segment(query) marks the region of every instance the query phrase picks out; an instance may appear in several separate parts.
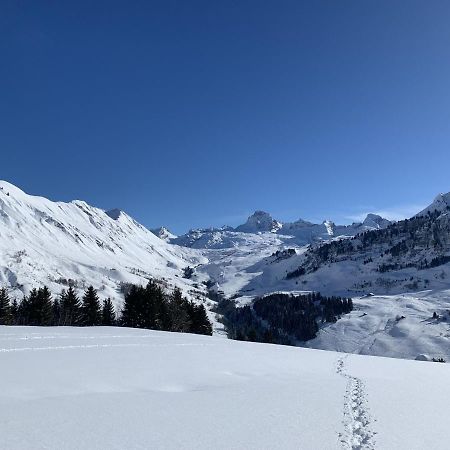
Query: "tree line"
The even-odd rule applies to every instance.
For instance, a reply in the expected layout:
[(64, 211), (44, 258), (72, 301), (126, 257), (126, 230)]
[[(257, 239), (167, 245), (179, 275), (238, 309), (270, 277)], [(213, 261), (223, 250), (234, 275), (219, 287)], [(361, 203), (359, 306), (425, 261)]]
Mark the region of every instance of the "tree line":
[(212, 326), (203, 305), (198, 305), (184, 298), (180, 289), (176, 288), (171, 293), (167, 293), (154, 281), (149, 281), (146, 287), (133, 285), (126, 291), (123, 309), (117, 314), (110, 298), (100, 301), (97, 291), (92, 286), (88, 287), (80, 299), (73, 287), (62, 291), (59, 296), (53, 298), (47, 286), (33, 290), (19, 302), (15, 299), (11, 301), (5, 288), (0, 289), (0, 325), (64, 326), (121, 326), (169, 331), (187, 332), (201, 334), (212, 334)]

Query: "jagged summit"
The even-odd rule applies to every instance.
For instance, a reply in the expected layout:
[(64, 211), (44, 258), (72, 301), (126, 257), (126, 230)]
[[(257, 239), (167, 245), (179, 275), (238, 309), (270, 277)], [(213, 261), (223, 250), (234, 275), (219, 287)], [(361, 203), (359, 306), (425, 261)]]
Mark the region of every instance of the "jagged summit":
[(151, 231), (151, 232), (161, 239), (165, 241), (171, 241), (169, 240), (174, 239), (178, 236), (170, 232), (170, 230), (163, 226), (160, 227), (149, 230)]
[(235, 230), (239, 232), (253, 233), (262, 232), (276, 232), (283, 226), (280, 222), (276, 220), (268, 213), (264, 211), (257, 210), (247, 219), (246, 223), (239, 226)]

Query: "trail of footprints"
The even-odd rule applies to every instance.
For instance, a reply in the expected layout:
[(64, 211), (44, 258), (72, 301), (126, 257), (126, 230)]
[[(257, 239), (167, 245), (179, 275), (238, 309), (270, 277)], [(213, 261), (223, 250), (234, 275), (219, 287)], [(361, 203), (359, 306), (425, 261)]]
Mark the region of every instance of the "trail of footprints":
[(345, 432), (338, 435), (343, 448), (351, 450), (374, 450), (375, 446), (374, 437), (375, 433), (371, 429), (372, 418), (369, 413), (366, 397), (364, 385), (361, 379), (347, 374), (345, 370), (345, 357), (338, 359), (336, 370), (337, 373), (347, 379), (347, 385), (344, 400), (344, 417), (343, 421), (345, 428)]

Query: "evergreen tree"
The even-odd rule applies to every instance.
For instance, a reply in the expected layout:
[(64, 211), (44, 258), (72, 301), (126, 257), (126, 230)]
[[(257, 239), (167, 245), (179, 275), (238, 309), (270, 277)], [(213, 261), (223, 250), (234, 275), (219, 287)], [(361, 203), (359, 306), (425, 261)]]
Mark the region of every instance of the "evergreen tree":
[(146, 318), (146, 328), (161, 330), (169, 330), (171, 321), (170, 320), (167, 301), (167, 297), (160, 285), (151, 280), (147, 285), (145, 290), (146, 294), (145, 304), (147, 308), (145, 312)]
[(75, 291), (71, 285), (67, 291), (63, 290), (60, 295), (61, 311), (61, 319), (62, 325), (69, 326), (75, 326), (80, 324), (81, 316), (81, 304), (79, 299)]
[(52, 325), (56, 326), (60, 326), (61, 324), (61, 307), (60, 302), (58, 299), (54, 299), (52, 306)]
[(81, 313), (81, 324), (84, 326), (93, 326), (101, 324), (101, 309), (99, 299), (96, 291), (91, 285), (85, 292), (82, 300)]
[(52, 324), (53, 316), (53, 306), (52, 297), (49, 288), (45, 286), (38, 290), (38, 302), (37, 306), (38, 314), (38, 321), (39, 325), (47, 326)]
[(10, 310), (11, 316), (11, 324), (15, 324), (14, 325), (19, 323), (19, 307), (18, 303), (16, 299), (15, 298), (11, 304)]
[(30, 302), (29, 298), (33, 292), (33, 295), (37, 295), (37, 290), (33, 289), (28, 297), (24, 296), (18, 305), (17, 312), (17, 319), (16, 323), (19, 325), (29, 325), (30, 323)]
[(141, 286), (132, 285), (128, 291), (125, 295), (124, 305), (121, 316), (121, 324), (126, 327), (142, 328), (141, 323), (140, 316), (141, 314), (143, 297), (142, 293), (143, 289)]
[(1, 288), (3, 289), (0, 289), (0, 325), (6, 325), (11, 324), (12, 320), (12, 316), (11, 312), (10, 301), (9, 297), (5, 288)]
[(187, 307), (185, 299), (183, 299), (181, 290), (177, 286), (172, 293), (169, 304), (169, 308), (171, 319), (171, 324), (170, 331), (181, 332), (189, 332), (191, 325), (191, 321), (189, 315), (187, 311)]
[(108, 326), (112, 326), (116, 324), (116, 316), (114, 307), (112, 302), (110, 298), (107, 299), (103, 301), (102, 316), (102, 325)]
[(199, 334), (212, 335), (212, 326), (208, 318), (206, 310), (204, 306), (200, 304), (201, 305), (195, 305), (192, 301), (190, 305), (191, 317), (191, 323), (190, 332), (192, 333)]
[(24, 297), (19, 307), (20, 323), (26, 325), (43, 326), (47, 326), (52, 324), (53, 315), (51, 294), (48, 288), (46, 286), (38, 289), (34, 288), (30, 293), (28, 297)]

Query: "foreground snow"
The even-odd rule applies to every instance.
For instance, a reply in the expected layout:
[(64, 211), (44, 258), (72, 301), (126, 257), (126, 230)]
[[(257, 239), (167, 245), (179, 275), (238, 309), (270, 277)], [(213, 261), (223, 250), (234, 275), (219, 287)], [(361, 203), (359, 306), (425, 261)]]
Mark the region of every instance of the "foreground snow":
[(117, 328), (56, 328), (0, 327), (0, 433), (4, 449), (90, 449), (95, 448), (122, 449), (126, 448), (191, 449), (332, 449), (336, 448), (365, 449), (448, 449), (447, 409), (450, 398), (450, 366), (443, 364), (398, 360), (261, 344), (244, 343), (209, 337)]

